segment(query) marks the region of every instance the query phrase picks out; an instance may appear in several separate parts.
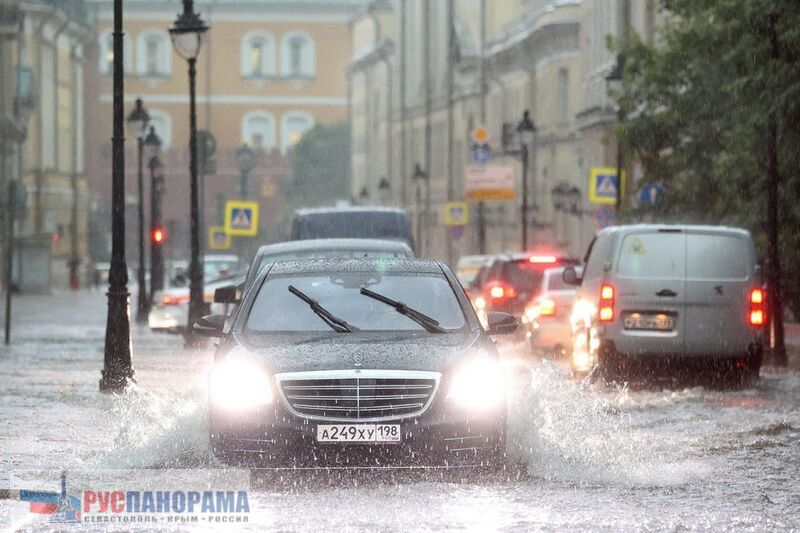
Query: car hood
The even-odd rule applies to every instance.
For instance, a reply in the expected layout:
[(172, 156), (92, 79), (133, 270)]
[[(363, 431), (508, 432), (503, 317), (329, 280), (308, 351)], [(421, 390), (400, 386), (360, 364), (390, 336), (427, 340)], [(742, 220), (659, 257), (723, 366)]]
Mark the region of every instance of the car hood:
[(325, 336), (321, 339), (310, 339), (305, 342), (295, 343), (289, 342), (285, 343), (275, 342), (267, 346), (242, 346), (238, 350), (246, 351), (257, 358), (273, 373), (308, 371), (356, 369), (385, 369), (434, 371), (443, 372), (466, 353), (476, 351), (481, 335), (477, 332), (417, 336), (405, 334), (385, 335), (378, 336), (355, 334)]

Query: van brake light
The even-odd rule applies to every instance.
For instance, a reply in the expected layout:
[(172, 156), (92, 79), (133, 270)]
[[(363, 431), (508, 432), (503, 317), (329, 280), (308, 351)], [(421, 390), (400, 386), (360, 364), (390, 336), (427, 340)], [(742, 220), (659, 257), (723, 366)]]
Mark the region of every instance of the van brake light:
[(762, 288), (755, 288), (751, 290), (749, 300), (749, 323), (753, 326), (763, 326), (765, 323), (765, 302), (766, 296)]
[(614, 319), (614, 312), (615, 294), (613, 286), (608, 284), (602, 284), (600, 292), (600, 302), (598, 314), (600, 322), (612, 322)]

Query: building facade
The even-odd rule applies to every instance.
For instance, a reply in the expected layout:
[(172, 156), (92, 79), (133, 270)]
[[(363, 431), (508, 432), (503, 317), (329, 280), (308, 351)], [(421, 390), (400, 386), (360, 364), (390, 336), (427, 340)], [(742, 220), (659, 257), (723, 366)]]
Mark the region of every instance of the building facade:
[[(628, 28), (652, 37), (656, 14), (653, 1), (605, 0), (463, 0), (453, 1), (396, 0), (371, 3), (352, 19), (354, 55), (348, 69), (351, 97), (352, 197), (371, 203), (390, 203), (406, 207), (420, 227), (423, 254), (454, 262), (460, 255), (521, 249), (521, 162), (518, 154), (505, 154), (501, 142), (504, 127), (513, 131), (527, 109), (537, 129), (529, 153), (528, 190), (528, 249), (539, 247), (557, 248), (581, 256), (596, 229), (594, 217), (597, 207), (588, 203), (589, 172), (593, 166), (615, 166), (616, 150), (613, 135), (616, 114), (607, 93), (605, 78), (615, 63), (615, 54), (608, 50), (606, 38), (622, 35)], [(479, 124), (488, 128), (492, 162), (515, 166), (516, 200), (470, 202), (470, 221), (461, 234), (444, 226), (444, 204), (464, 199), (464, 176), (473, 144), (471, 133)], [(390, 187), (379, 185), (386, 176)]]
[[(216, 140), (215, 169), (210, 169), (202, 179), (205, 226), (221, 225), (225, 200), (244, 198), (261, 203), (261, 236), (271, 228), (281, 209), (278, 182), (288, 176), (290, 151), (304, 133), (317, 124), (347, 120), (347, 85), (344, 71), (353, 46), (348, 21), (361, 1), (351, 0), (293, 2), (286, 0), (249, 0), (235, 2), (195, 1), (195, 9), (211, 28), (205, 37), (197, 63), (198, 128), (209, 131)], [(168, 31), (181, 4), (149, 0), (125, 1), (125, 103), (128, 111), (140, 96), (163, 143), (161, 154), (165, 184), (164, 218), (167, 232), (167, 253), (174, 258), (188, 257), (189, 168), (189, 124), (187, 63), (174, 53)], [(106, 219), (111, 186), (110, 165), (112, 89), (111, 78), (111, 46), (112, 2), (105, 0), (91, 1), (97, 22), (92, 79), (87, 82), (87, 99), (96, 103), (88, 119), (89, 136), (88, 165), (96, 217)], [(135, 145), (130, 138), (126, 144), (126, 188), (130, 207), (136, 203), (136, 168)], [(236, 150), (246, 144), (258, 153), (258, 166), (242, 180), (235, 156)], [(135, 209), (128, 209), (128, 250), (132, 252), (136, 228)], [(136, 262), (129, 252), (129, 263)]]
[(2, 3), (0, 19), (15, 11), (17, 32), (3, 32), (0, 62), (2, 66), (2, 104), (4, 125), (15, 124), (17, 135), (15, 143), (4, 142), (3, 158), (4, 212), (8, 211), (5, 187), (12, 178), (23, 195), (16, 205), (17, 213), (14, 262), (14, 281), (24, 290), (48, 291), (53, 287), (65, 287), (78, 281), (82, 275), (81, 265), (87, 265), (87, 221), (88, 201), (84, 162), (84, 121), (83, 82), (86, 48), (92, 36), (91, 22), (83, 0), (19, 0)]

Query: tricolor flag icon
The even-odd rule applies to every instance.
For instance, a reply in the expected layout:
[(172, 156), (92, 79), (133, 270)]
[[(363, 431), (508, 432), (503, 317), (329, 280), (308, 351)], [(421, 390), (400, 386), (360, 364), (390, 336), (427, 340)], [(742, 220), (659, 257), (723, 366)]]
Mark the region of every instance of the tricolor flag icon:
[(19, 490), (19, 494), (20, 500), (29, 502), (29, 512), (37, 514), (43, 514), (52, 515), (51, 522), (80, 522), (80, 499), (76, 497), (67, 495), (66, 490), (66, 473), (62, 473), (61, 478), (61, 493), (44, 491)]

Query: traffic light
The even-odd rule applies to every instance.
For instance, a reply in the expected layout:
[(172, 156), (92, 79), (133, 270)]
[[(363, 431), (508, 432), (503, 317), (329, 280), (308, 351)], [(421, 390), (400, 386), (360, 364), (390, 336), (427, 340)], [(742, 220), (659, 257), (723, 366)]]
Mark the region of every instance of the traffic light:
[(151, 240), (154, 244), (159, 245), (163, 244), (166, 238), (166, 233), (163, 227), (157, 227), (152, 230)]

